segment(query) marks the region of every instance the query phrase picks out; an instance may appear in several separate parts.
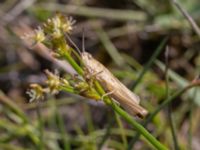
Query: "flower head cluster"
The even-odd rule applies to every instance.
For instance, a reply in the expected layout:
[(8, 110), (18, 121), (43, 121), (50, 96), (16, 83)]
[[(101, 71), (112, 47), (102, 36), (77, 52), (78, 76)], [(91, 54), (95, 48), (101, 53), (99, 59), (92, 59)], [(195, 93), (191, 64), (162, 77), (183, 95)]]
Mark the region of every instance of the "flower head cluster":
[(45, 35), (42, 28), (41, 27), (37, 27), (39, 28), (35, 30), (35, 36), (33, 37), (34, 39), (34, 41), (41, 42), (43, 42), (45, 39)]
[(34, 32), (30, 34), (26, 34), (24, 37), (29, 39), (33, 41), (33, 44), (40, 43), (41, 43), (48, 47), (49, 48), (54, 50), (57, 55), (63, 57), (66, 53), (70, 53), (71, 51), (70, 47), (65, 39), (65, 35), (68, 34), (70, 34), (73, 29), (75, 22), (72, 18), (73, 17), (67, 17), (58, 13), (52, 18), (47, 20), (43, 25), (43, 26), (38, 27)]
[(83, 72), (84, 72), (81, 67), (75, 61), (71, 55), (71, 51), (75, 52), (74, 49), (69, 46), (65, 35), (71, 33), (73, 26), (75, 22), (70, 18), (64, 16), (60, 14), (56, 14), (56, 16), (51, 19), (48, 19), (46, 23), (41, 27), (38, 27), (37, 31), (36, 29), (33, 36), (31, 36), (35, 43), (39, 42), (43, 44), (53, 51), (54, 56), (59, 59), (63, 59), (63, 58), (69, 61), (69, 62), (75, 69), (79, 74), (79, 76), (70, 76), (70, 78), (69, 79), (65, 78), (61, 78), (57, 73), (53, 73), (47, 70), (45, 71), (47, 78), (46, 83), (46, 87), (43, 87), (37, 84), (32, 84), (30, 90), (26, 93), (31, 97), (30, 101), (31, 101), (44, 98), (46, 94), (56, 94), (61, 90), (69, 92), (74, 93), (90, 98), (97, 100), (101, 99), (101, 97), (95, 89), (85, 80), (84, 81)]
[(30, 99), (29, 101), (31, 102), (35, 100), (37, 100), (44, 99), (45, 95), (50, 94), (57, 94), (62, 90), (72, 93), (74, 93), (90, 98), (97, 100), (101, 99), (101, 95), (100, 97), (93, 88), (85, 81), (77, 76), (69, 76), (69, 78), (62, 78), (57, 74), (59, 73), (53, 73), (48, 70), (45, 70), (46, 76), (47, 76), (47, 80), (45, 81), (46, 85), (45, 87), (40, 86), (42, 85), (36, 84), (32, 84), (31, 83), (30, 88), (27, 92), (28, 96), (29, 94)]
[(75, 21), (70, 17), (68, 18), (60, 14), (57, 14), (54, 18), (50, 19), (47, 20), (47, 21), (44, 25), (45, 32), (48, 34), (49, 33), (51, 33), (52, 37), (55, 38), (59, 38), (63, 36), (63, 34), (72, 32), (73, 26), (75, 23)]
[(44, 99), (44, 93), (46, 93), (46, 90), (42, 88), (43, 87), (38, 84), (32, 84), (31, 83), (30, 88), (26, 93), (29, 95), (30, 99), (29, 102), (31, 102), (35, 100)]
[(46, 83), (50, 93), (55, 94), (57, 94), (59, 90), (61, 82), (61, 78), (59, 76), (57, 72), (54, 74), (51, 72), (47, 70), (45, 70), (45, 72), (47, 76), (47, 78)]
[(46, 87), (43, 87), (38, 84), (32, 84), (31, 83), (30, 88), (27, 92), (27, 94), (28, 94), (30, 98), (30, 102), (34, 101), (35, 100), (44, 99), (45, 95), (48, 94), (57, 94), (60, 90), (62, 87), (66, 87), (70, 85), (69, 84), (64, 78), (59, 77), (57, 73), (55, 73), (55, 74), (47, 70), (45, 70), (45, 71), (47, 78), (46, 83)]
[(33, 45), (35, 44), (44, 42), (46, 38), (45, 34), (42, 28), (40, 26), (31, 33), (27, 34), (27, 32), (23, 37), (22, 35), (22, 39), (27, 39), (32, 40), (30, 41), (34, 44)]

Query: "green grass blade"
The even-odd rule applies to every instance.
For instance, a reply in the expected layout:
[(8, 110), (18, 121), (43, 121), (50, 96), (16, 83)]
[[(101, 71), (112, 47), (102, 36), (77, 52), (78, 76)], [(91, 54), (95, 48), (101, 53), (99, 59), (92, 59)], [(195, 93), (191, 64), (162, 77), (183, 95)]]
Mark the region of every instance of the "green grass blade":
[(161, 43), (160, 43), (158, 47), (153, 54), (149, 60), (146, 64), (141, 72), (138, 77), (138, 78), (133, 84), (131, 88), (133, 91), (136, 87), (141, 81), (145, 74), (149, 69), (152, 65), (153, 63), (161, 52), (162, 52), (163, 48), (165, 45), (168, 39), (168, 37), (167, 37), (163, 39)]

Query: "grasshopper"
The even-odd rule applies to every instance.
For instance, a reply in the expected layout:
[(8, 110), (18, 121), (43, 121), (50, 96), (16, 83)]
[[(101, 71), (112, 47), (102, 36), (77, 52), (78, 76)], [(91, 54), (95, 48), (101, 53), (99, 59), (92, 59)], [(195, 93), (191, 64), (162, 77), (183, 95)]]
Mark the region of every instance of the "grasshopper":
[(94, 76), (94, 77), (102, 86), (107, 93), (108, 91), (108, 95), (112, 98), (118, 102), (132, 115), (136, 115), (143, 118), (143, 117), (147, 115), (148, 111), (139, 105), (140, 100), (138, 96), (132, 92), (115, 77), (107, 68), (98, 61), (92, 57), (92, 55), (84, 51), (81, 54), (82, 61), (85, 67), (86, 71), (89, 75), (90, 76)]
[(132, 115), (136, 115), (142, 118), (146, 116), (148, 113), (148, 111), (141, 106), (139, 105), (140, 99), (137, 95), (132, 92), (122, 83), (102, 64), (93, 57), (92, 56), (92, 55), (85, 51), (84, 40), (84, 36), (83, 34), (83, 39), (82, 43), (83, 43), (82, 47), (83, 51), (81, 52), (78, 47), (74, 44), (72, 40), (69, 41), (76, 47), (76, 48), (79, 52), (81, 57), (81, 60), (85, 68), (87, 74), (86, 76), (87, 79), (93, 77), (99, 82), (107, 93), (106, 95), (108, 95), (113, 99), (116, 101)]

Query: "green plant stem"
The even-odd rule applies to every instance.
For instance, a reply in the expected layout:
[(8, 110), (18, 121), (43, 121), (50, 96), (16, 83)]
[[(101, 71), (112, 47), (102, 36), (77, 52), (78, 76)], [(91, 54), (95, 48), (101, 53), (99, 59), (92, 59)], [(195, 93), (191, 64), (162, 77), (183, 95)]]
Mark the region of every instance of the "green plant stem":
[[(156, 110), (148, 116), (146, 120), (143, 122), (143, 126), (146, 127), (149, 122), (157, 115), (160, 111), (161, 110), (165, 107), (177, 97), (184, 93), (186, 91), (194, 87), (199, 86), (200, 86), (200, 81), (198, 81), (193, 83), (192, 83), (184, 88), (183, 88), (176, 92), (171, 96), (165, 100), (162, 104), (158, 106)], [(135, 142), (139, 138), (140, 134), (140, 132), (136, 133), (136, 134), (131, 141), (129, 145), (128, 150), (131, 150)]]
[(119, 107), (115, 104), (113, 103), (111, 106), (115, 111), (116, 112), (129, 123), (139, 132), (151, 143), (154, 147), (160, 150), (166, 150), (169, 149), (162, 144), (152, 135), (141, 125), (135, 121), (132, 117)]
[(83, 69), (77, 64), (68, 52), (67, 51), (64, 55), (65, 58), (70, 64), (77, 72), (79, 75), (83, 75), (84, 73)]
[(78, 94), (78, 90), (77, 92), (74, 88), (70, 87), (60, 87), (60, 91), (61, 90), (65, 91), (69, 93)]
[[(165, 150), (167, 150), (167, 148), (162, 144), (152, 135), (141, 125), (138, 123), (127, 113), (114, 103), (112, 101), (107, 95), (104, 99), (104, 101), (106, 104), (111, 106), (114, 110), (115, 111), (123, 118), (129, 123), (140, 133), (155, 147), (158, 149)], [(66, 53), (65, 56), (66, 59), (72, 66), (80, 75), (84, 75), (83, 69), (80, 67), (68, 53)], [(105, 92), (101, 85), (100, 85), (98, 81), (94, 81), (94, 84), (96, 87), (97, 92), (101, 95), (105, 95)]]
[(174, 148), (175, 150), (179, 150), (179, 146), (178, 142), (177, 137), (175, 126), (175, 123), (173, 117), (173, 116), (171, 108), (172, 110), (171, 106), (171, 102), (168, 107), (168, 114), (169, 112), (168, 116), (169, 114), (168, 119), (169, 117), (169, 122), (171, 130), (172, 138), (173, 136)]
[[(131, 124), (134, 129), (135, 129), (140, 133), (155, 147), (160, 150), (167, 150), (167, 148), (162, 144), (152, 135), (141, 125), (136, 121), (126, 112), (118, 106), (113, 102), (112, 101), (109, 97), (105, 97), (104, 100), (104, 102), (112, 107), (115, 112), (116, 112), (129, 123)], [(96, 88), (97, 86), (97, 91), (102, 95), (106, 94), (105, 93), (105, 92), (101, 86), (98, 82), (95, 82)]]

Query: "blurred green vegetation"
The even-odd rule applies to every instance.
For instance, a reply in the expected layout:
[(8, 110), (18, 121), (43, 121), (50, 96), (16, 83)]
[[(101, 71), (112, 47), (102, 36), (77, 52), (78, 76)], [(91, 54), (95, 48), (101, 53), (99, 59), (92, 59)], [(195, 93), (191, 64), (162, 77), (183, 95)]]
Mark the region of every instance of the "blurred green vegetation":
[[(133, 118), (143, 125), (157, 139), (169, 149), (176, 149), (187, 150), (192, 149), (197, 150), (200, 137), (199, 130), (200, 129), (199, 122), (200, 88), (193, 84), (199, 79), (200, 67), (200, 54), (199, 48), (200, 40), (198, 35), (188, 21), (177, 8), (172, 1), (156, 0), (147, 1), (143, 0), (133, 0), (125, 1), (121, 0), (93, 1), (89, 0), (81, 1), (78, 0), (72, 1), (63, 0), (50, 2), (45, 0), (36, 1), (32, 0), (28, 1), (9, 0), (0, 2), (0, 16), (1, 20), (0, 27), (0, 90), (0, 112), (1, 116), (0, 127), (0, 149), (6, 150), (10, 150), (14, 149), (19, 150), (48, 149), (57, 150), (82, 149), (86, 150), (101, 149), (154, 149), (143, 136), (141, 136), (125, 121), (108, 107), (99, 102), (94, 102), (75, 95), (62, 92), (55, 96), (48, 96), (42, 101), (28, 103), (29, 98), (26, 93), (30, 83), (37, 83), (44, 84), (45, 77), (43, 71), (45, 69), (53, 70), (58, 69), (61, 75), (65, 74), (66, 70), (72, 71), (65, 63), (64, 66), (50, 58), (49, 53), (45, 53), (42, 47), (34, 47), (30, 44), (27, 44), (25, 39), (21, 38), (25, 33), (29, 33), (39, 25), (57, 12), (61, 12), (66, 15), (73, 16), (76, 20), (75, 28), (71, 35), (74, 42), (81, 48), (82, 42), (82, 28), (85, 28), (86, 44), (86, 50), (91, 53), (95, 58), (101, 62), (118, 78), (126, 85), (141, 97), (141, 103), (151, 114), (142, 120), (133, 116)], [(196, 0), (179, 0), (180, 5), (186, 10), (198, 25), (200, 22), (200, 3)], [(166, 46), (170, 48), (166, 56)], [(188, 85), (192, 85), (191, 90), (188, 89)]]

